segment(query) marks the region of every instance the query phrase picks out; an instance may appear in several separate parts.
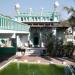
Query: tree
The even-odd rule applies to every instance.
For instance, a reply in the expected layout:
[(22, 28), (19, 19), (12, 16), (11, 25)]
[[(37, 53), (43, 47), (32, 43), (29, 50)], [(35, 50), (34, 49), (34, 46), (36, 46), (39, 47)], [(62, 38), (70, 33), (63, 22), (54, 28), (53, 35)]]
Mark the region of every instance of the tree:
[(43, 33), (43, 40), (45, 47), (47, 50), (48, 55), (52, 56), (50, 55), (52, 55), (53, 47), (53, 37), (52, 32), (47, 32)]
[(65, 6), (64, 9), (65, 10), (69, 13), (67, 14), (71, 13), (71, 15), (69, 19), (68, 20), (68, 21), (71, 26), (75, 24), (75, 9), (73, 7), (69, 7)]
[(56, 41), (57, 39), (56, 44), (57, 53), (56, 51), (57, 54), (56, 55), (60, 57), (64, 56), (63, 55), (63, 40), (62, 39), (58, 39), (57, 37)]
[(63, 46), (64, 54), (64, 56), (71, 57), (73, 56), (74, 48), (74, 46), (72, 42), (67, 42), (67, 44)]
[(65, 10), (69, 13), (67, 14), (71, 13), (75, 13), (75, 9), (73, 7), (69, 7), (65, 6), (64, 9)]
[[(65, 6), (64, 9), (69, 13), (67, 14), (71, 13), (71, 15), (69, 19), (68, 20), (68, 21), (71, 26), (74, 26), (75, 24), (75, 9), (73, 7), (69, 7)], [(74, 47), (73, 42), (67, 42), (69, 43), (65, 46), (64, 50), (66, 47), (67, 49), (66, 48), (67, 52), (66, 55), (71, 56), (72, 56), (74, 51)], [(73, 27), (72, 28), (72, 33), (73, 31)], [(73, 36), (73, 33), (72, 34)]]

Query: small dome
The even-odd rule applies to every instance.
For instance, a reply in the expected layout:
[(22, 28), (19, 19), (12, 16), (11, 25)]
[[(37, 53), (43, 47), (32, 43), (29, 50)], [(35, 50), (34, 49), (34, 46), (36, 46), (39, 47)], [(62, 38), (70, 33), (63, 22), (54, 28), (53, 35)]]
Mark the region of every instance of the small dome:
[(57, 1), (56, 0), (54, 4), (56, 8), (57, 7), (59, 6), (59, 2)]
[(18, 2), (15, 6), (16, 9), (20, 9), (20, 6)]

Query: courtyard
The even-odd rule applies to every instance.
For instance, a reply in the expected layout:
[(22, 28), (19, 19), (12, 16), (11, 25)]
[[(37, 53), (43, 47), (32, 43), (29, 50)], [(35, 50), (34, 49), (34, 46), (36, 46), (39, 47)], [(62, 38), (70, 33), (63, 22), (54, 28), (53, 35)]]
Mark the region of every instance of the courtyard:
[(75, 75), (75, 5), (73, 0), (69, 1), (62, 0), (34, 0), (36, 1), (30, 0), (7, 0), (8, 1), (1, 0), (0, 3), (0, 75)]
[[(38, 75), (65, 75), (65, 71), (64, 68), (69, 65), (74, 64), (75, 64), (75, 60), (70, 59), (66, 58), (61, 58), (55, 57), (55, 58), (47, 56), (42, 57), (40, 56), (16, 56), (12, 57), (7, 59), (9, 60), (4, 60), (4, 61), (0, 63), (0, 75), (10, 75), (11, 73), (11, 75), (15, 74), (20, 75), (32, 75), (30, 74), (35, 75), (35, 74)], [(71, 75), (71, 73), (66, 74), (69, 75)]]

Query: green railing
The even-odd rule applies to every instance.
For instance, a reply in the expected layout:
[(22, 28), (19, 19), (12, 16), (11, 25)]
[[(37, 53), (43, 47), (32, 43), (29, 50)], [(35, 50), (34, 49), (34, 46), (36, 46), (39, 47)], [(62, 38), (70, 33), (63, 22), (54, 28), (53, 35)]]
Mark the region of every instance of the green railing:
[(26, 12), (28, 13), (21, 13), (16, 16), (17, 21), (26, 22), (39, 22), (37, 21), (42, 22), (51, 22), (51, 21), (55, 22), (59, 22), (60, 16), (58, 13), (59, 12), (47, 12), (39, 13), (41, 12), (37, 13), (39, 12), (34, 12), (30, 13)]
[(30, 26), (26, 24), (15, 22), (17, 21), (12, 20), (12, 18), (6, 17), (2, 15), (0, 15), (0, 30), (11, 30), (20, 31), (24, 31), (29, 32), (29, 30)]

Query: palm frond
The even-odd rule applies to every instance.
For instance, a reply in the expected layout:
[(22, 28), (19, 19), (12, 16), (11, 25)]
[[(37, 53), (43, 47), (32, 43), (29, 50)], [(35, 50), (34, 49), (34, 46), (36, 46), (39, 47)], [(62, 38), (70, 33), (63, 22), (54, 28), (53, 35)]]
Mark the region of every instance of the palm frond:
[(67, 11), (69, 13), (75, 13), (75, 11), (73, 7), (70, 7), (70, 8), (66, 6), (65, 5), (64, 10)]

